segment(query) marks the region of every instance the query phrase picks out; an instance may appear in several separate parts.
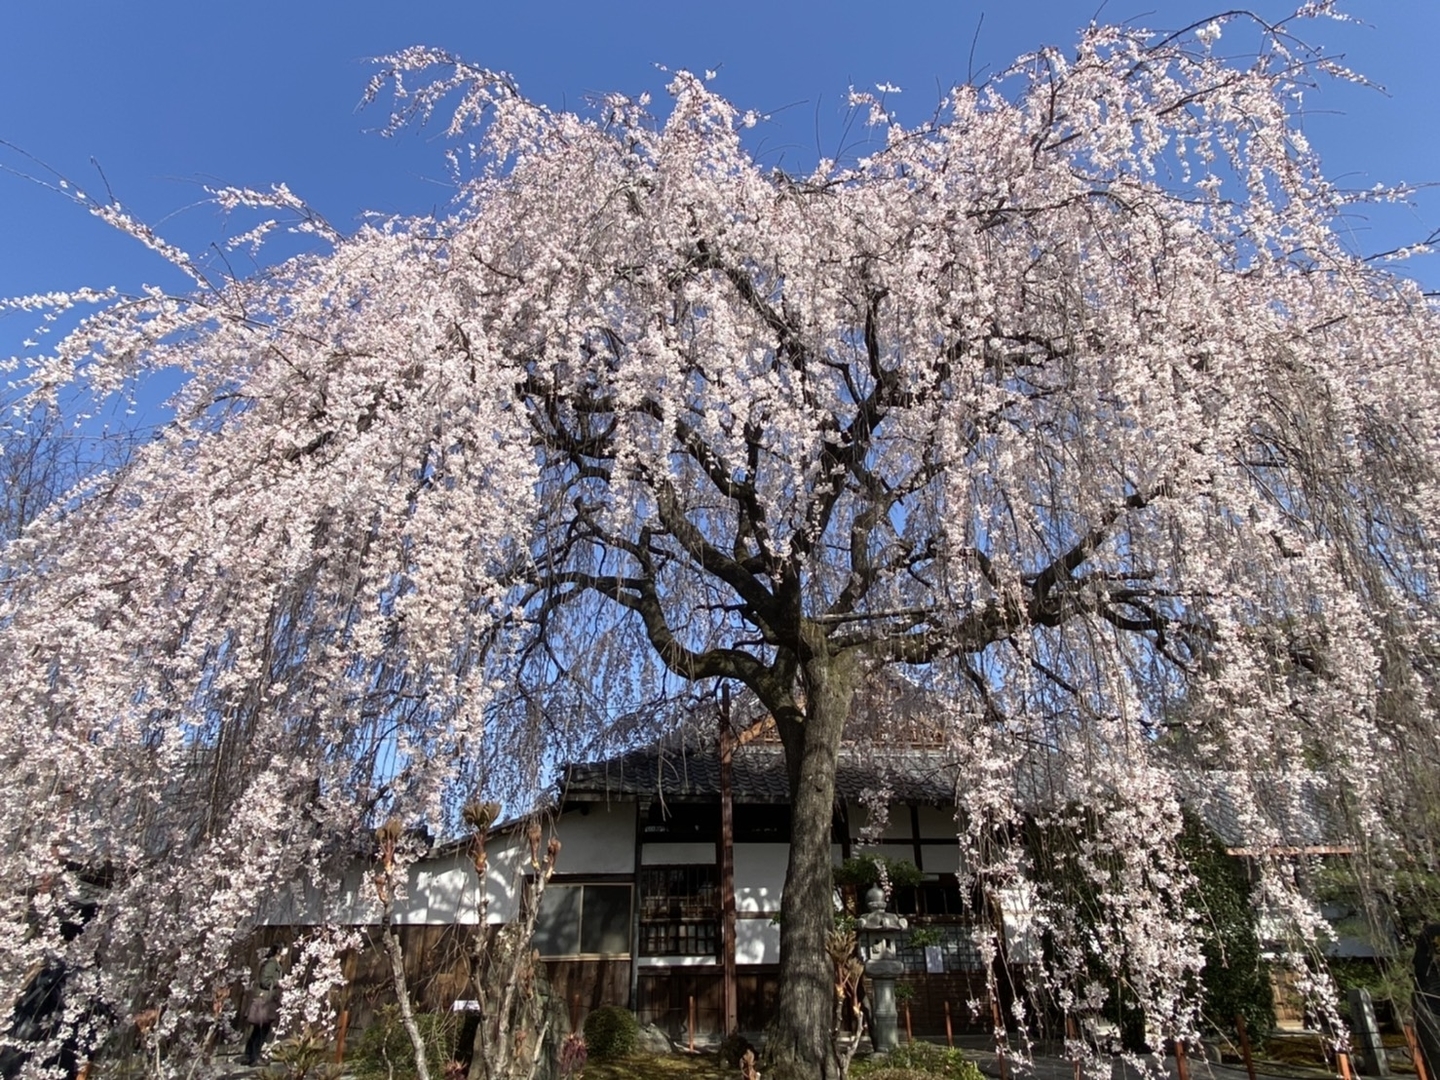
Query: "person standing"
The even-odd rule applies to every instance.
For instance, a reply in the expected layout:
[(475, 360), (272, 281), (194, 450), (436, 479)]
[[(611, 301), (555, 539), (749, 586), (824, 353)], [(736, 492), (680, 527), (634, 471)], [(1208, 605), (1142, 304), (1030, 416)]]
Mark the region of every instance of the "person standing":
[(246, 1018), (251, 1025), (251, 1030), (245, 1046), (244, 1063), (250, 1066), (258, 1065), (262, 1048), (269, 1035), (278, 1016), (280, 999), (280, 982), (282, 973), (280, 946), (274, 945), (266, 951), (258, 972)]

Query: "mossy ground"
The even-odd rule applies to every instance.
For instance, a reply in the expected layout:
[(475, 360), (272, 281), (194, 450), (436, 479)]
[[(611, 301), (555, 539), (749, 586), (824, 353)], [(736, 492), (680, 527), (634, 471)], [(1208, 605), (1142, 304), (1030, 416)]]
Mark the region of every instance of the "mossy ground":
[(739, 1071), (725, 1066), (716, 1053), (678, 1054), (662, 1055), (635, 1054), (615, 1061), (587, 1063), (584, 1072), (585, 1080), (681, 1080), (733, 1080)]

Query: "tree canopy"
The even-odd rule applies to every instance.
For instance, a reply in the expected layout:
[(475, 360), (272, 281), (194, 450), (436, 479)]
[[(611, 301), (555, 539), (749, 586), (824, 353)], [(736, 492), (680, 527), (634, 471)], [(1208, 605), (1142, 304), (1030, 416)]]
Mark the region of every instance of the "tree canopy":
[[(772, 1055), (808, 1076), (828, 1074), (831, 804), (841, 730), (866, 672), (890, 664), (945, 702), (937, 722), (971, 779), (956, 793), (963, 865), (982, 882), (1024, 872), (1024, 850), (1006, 841), (1021, 818), (1101, 807), (1075, 860), (1099, 883), (1105, 924), (1159, 1028), (1192, 1023), (1200, 948), (1178, 899), (1179, 776), (1224, 769), (1234, 810), (1255, 850), (1284, 848), (1297, 829), (1341, 842), (1398, 834), (1408, 809), (1385, 775), (1393, 757), (1433, 744), (1430, 542), (1437, 511), (1437, 315), (1419, 287), (1345, 248), (1334, 224), (1358, 199), (1326, 181), (1293, 118), (1304, 80), (1340, 73), (1280, 27), (1234, 15), (1174, 36), (1092, 26), (1070, 54), (1044, 49), (991, 83), (954, 87), (930, 123), (901, 127), (874, 95), (852, 94), (878, 135), (872, 154), (793, 175), (761, 167), (745, 148), (749, 115), (681, 72), (662, 116), (645, 97), (609, 96), (581, 114), (530, 103), (508, 77), (423, 48), (386, 58), (369, 94), (393, 93), (395, 125), (448, 112), (450, 134), (475, 141), (474, 170), (445, 214), (334, 230), (287, 192), (216, 191), (236, 211), (271, 208), (316, 236), (320, 249), (249, 277), (214, 276), (112, 206), (99, 210), (192, 275), (193, 292), (111, 297), (26, 368), (36, 402), (75, 386), (103, 399), (157, 373), (181, 373), (172, 422), (116, 468), (90, 476), (5, 548), (0, 613), (0, 752), (11, 779), (0, 857), (8, 926), (0, 962), (13, 980), (42, 951), (62, 949), (121, 1012), (169, 995), (168, 1029), (198, 1032), (264, 896), (329, 872), (380, 815), (445, 825), (466, 797), (514, 797), (620, 715), (663, 715), (662, 704), (725, 679), (746, 686), (777, 720), (795, 806)], [(1081, 945), (1053, 951), (1043, 980), (1066, 1005), (1094, 995)], [(99, 912), (76, 942), (60, 942), (64, 899), (100, 877)], [(1213, 48), (1236, 25), (1263, 45), (1241, 65)], [(1306, 912), (1278, 874), (1266, 895)]]

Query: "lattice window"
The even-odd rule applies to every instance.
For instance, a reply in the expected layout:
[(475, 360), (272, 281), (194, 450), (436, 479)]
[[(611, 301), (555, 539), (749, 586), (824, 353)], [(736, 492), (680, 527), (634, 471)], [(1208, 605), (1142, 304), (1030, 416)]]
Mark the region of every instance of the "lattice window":
[(718, 951), (718, 914), (719, 902), (718, 875), (714, 865), (644, 866), (639, 877), (641, 910), (640, 947), (643, 954), (655, 956), (716, 956)]

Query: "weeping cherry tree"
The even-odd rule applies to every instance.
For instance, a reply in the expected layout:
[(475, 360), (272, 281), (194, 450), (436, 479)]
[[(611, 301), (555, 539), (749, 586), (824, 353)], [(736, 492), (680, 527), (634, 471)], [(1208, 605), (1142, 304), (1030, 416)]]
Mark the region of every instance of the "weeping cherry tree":
[[(748, 689), (774, 719), (785, 752), (794, 820), (783, 900), (779, 995), (765, 1050), (777, 1075), (832, 1078), (831, 827), (842, 729), (865, 679), (886, 667), (929, 690), (964, 780), (956, 794), (962, 866), (975, 882), (1011, 883), (1026, 871), (1022, 824), (1083, 831), (1069, 875), (1089, 884), (1092, 937), (1068, 932), (1068, 892), (1039, 888), (1036, 914), (1051, 943), (1034, 978), (1065, 1008), (1094, 1005), (1096, 960), (1119, 963), (1157, 1030), (1191, 1031), (1201, 956), (1179, 856), (1181, 774), (1219, 773), (1255, 850), (1281, 847), (1298, 816), (1338, 837), (1385, 837), (1406, 809), (1386, 778), (1387, 760), (1436, 737), (1422, 708), (1429, 691), (1440, 323), (1418, 286), (1347, 250), (1333, 226), (1358, 200), (1325, 180), (1294, 119), (1304, 81), (1345, 74), (1278, 27), (1236, 14), (1175, 35), (1092, 26), (1072, 51), (1040, 50), (989, 84), (956, 86), (928, 124), (901, 126), (875, 95), (852, 94), (873, 133), (867, 156), (792, 175), (762, 166), (743, 141), (757, 119), (681, 72), (660, 115), (645, 97), (610, 96), (579, 115), (527, 101), (508, 77), (420, 47), (386, 58), (367, 96), (393, 95), (393, 126), (449, 115), (448, 134), (475, 143), (475, 166), (447, 214), (334, 230), (285, 190), (215, 192), (231, 209), (274, 213), (314, 234), (318, 249), (250, 277), (215, 277), (113, 205), (94, 208), (194, 277), (193, 291), (110, 298), (24, 369), (37, 404), (78, 385), (91, 395), (123, 394), (157, 371), (183, 372), (172, 423), (119, 467), (92, 476), (6, 547), (0, 609), (0, 758), (10, 778), (1, 852), (6, 986), (46, 951), (66, 954), (87, 999), (120, 1015), (166, 997), (165, 1031), (194, 1038), (265, 897), (306, 878), (318, 889), (355, 836), (386, 815), (444, 826), (480, 786), (526, 788), (616, 714), (726, 681)], [(62, 941), (63, 908), (89, 875), (99, 910), (75, 941)], [(1277, 865), (1261, 891), (1313, 932), (1313, 915)], [(1223, 30), (1262, 41), (1242, 65), (1212, 50)], [(986, 957), (1005, 947), (994, 926), (981, 935)]]

